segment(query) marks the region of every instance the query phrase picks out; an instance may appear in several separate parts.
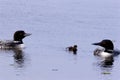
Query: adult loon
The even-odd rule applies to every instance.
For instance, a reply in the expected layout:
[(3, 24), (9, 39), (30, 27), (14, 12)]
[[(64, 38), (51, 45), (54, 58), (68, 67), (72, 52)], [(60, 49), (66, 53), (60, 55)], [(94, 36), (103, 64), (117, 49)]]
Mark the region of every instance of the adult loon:
[[(94, 54), (95, 56), (99, 56), (104, 59), (103, 60), (104, 60), (105, 64), (108, 64), (114, 62), (114, 57), (116, 55), (116, 53), (115, 53), (116, 51), (114, 51), (114, 45), (112, 41), (108, 39), (102, 40), (101, 42), (98, 42), (98, 43), (93, 43), (93, 45), (97, 45), (103, 47), (103, 49), (97, 49), (94, 51)], [(119, 54), (117, 53), (117, 54)]]
[(30, 33), (27, 33), (22, 30), (19, 30), (15, 32), (13, 38), (12, 42), (11, 40), (1, 41), (0, 42), (0, 48), (3, 49), (8, 49), (19, 48), (23, 48), (24, 47), (23, 40), (24, 38), (31, 35)]

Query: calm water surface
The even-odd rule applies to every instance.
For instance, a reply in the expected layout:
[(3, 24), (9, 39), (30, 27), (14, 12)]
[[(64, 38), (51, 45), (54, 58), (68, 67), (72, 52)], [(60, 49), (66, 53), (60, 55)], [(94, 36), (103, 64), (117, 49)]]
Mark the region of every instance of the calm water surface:
[[(30, 36), (25, 38), (24, 41), (26, 48), (22, 50), (0, 50), (0, 80), (119, 80), (120, 74), (120, 56), (116, 57), (114, 64), (110, 67), (103, 67), (99, 64), (99, 60), (93, 56), (93, 52), (96, 47), (90, 44), (100, 41), (103, 39), (111, 39), (115, 45), (115, 49), (120, 49), (120, 12), (120, 1), (118, 0), (61, 0), (6, 0), (0, 0), (0, 39), (3, 40), (9, 39), (12, 40), (13, 34), (16, 30), (23, 30), (33, 34)], [(78, 44), (78, 51), (77, 55), (73, 55), (73, 54), (66, 51), (65, 48), (74, 44)]]

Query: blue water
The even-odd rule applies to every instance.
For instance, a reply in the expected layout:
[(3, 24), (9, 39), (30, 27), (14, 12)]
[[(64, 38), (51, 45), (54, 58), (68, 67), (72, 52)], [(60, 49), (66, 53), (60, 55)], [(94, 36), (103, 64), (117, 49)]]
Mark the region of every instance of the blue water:
[[(0, 80), (119, 80), (120, 72), (120, 60), (119, 56), (115, 58), (114, 64), (109, 68), (101, 67), (98, 63), (98, 59), (93, 55), (93, 51), (97, 47), (90, 44), (100, 41), (104, 39), (111, 39), (115, 45), (115, 49), (120, 49), (120, 38), (119, 40), (120, 34), (120, 22), (119, 24), (120, 18), (120, 1), (118, 0), (61, 0), (7, 0), (0, 0), (0, 40), (13, 40), (13, 33), (17, 30), (23, 30), (33, 34), (30, 36), (25, 38), (24, 41), (26, 48), (21, 51), (7, 50), (0, 50)], [(74, 44), (78, 44), (78, 50), (77, 55), (73, 55), (73, 54), (66, 51), (65, 48)], [(22, 57), (20, 62), (15, 60), (16, 53), (20, 53)]]

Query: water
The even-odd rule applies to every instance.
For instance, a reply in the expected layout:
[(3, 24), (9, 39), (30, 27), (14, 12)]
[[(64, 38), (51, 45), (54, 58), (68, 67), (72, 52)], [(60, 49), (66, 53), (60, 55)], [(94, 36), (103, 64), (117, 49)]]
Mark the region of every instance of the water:
[[(14, 51), (16, 50), (0, 50), (0, 80), (57, 80), (119, 80), (120, 72), (120, 65), (119, 60), (120, 60), (119, 56), (115, 58), (115, 61), (113, 66), (109, 68), (102, 67), (98, 64), (98, 60), (93, 55), (93, 50), (97, 47), (90, 44), (100, 41), (104, 39), (111, 39), (115, 45), (115, 49), (120, 49), (120, 41), (119, 37), (120, 31), (119, 32), (120, 26), (120, 22), (119, 24), (120, 18), (120, 0), (97, 0), (99, 1), (93, 0), (18, 0), (0, 0), (0, 40), (13, 39), (13, 33), (17, 30), (23, 30), (33, 34), (30, 36), (25, 38), (24, 41), (26, 48), (22, 50)], [(65, 48), (74, 44), (78, 44), (78, 50), (77, 55), (73, 55), (73, 54), (66, 51)], [(16, 55), (21, 57), (17, 58), (15, 57)]]

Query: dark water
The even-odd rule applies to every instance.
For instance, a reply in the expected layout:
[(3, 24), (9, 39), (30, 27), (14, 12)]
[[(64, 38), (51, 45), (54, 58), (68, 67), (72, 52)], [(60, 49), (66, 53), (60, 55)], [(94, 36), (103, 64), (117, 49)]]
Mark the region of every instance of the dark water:
[[(118, 0), (81, 0), (18, 0), (0, 0), (0, 40), (13, 39), (13, 33), (17, 30), (24, 30), (28, 32), (32, 33), (32, 35), (24, 39), (24, 41), (26, 48), (22, 50), (0, 50), (0, 80), (119, 80), (120, 72), (120, 60), (119, 56), (115, 58), (114, 64), (110, 67), (102, 67), (98, 59), (93, 56), (93, 50), (97, 47), (90, 44), (99, 41), (103, 39), (111, 39), (115, 45), (115, 49), (120, 49), (120, 41), (119, 37), (120, 31), (120, 22), (119, 24), (120, 18), (120, 1)], [(73, 54), (66, 51), (65, 48), (74, 44), (78, 44), (78, 50), (77, 55), (73, 55)]]

